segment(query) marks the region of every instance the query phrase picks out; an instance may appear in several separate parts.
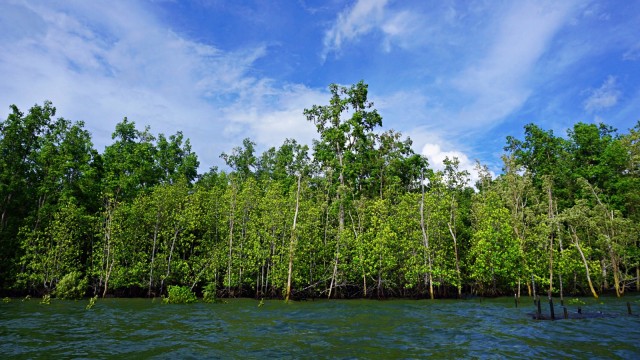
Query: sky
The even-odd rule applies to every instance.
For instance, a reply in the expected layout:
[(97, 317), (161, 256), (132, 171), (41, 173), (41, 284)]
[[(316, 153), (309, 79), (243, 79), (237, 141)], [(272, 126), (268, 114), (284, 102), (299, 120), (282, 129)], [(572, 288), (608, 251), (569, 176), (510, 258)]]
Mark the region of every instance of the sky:
[(213, 166), (226, 168), (219, 154), (230, 151), (248, 137), (257, 143), (258, 154), (290, 137), (308, 145), (318, 136), (314, 125), (305, 119), (303, 109), (329, 103), (328, 85), (332, 83), (348, 86), (362, 80), (369, 85), (369, 98), (383, 118), (383, 131), (393, 129), (412, 139), (414, 151), (428, 156), (432, 167), (440, 170), (444, 156), (458, 157), (461, 168), (472, 172), (477, 159), (498, 174), (507, 135), (523, 138), (523, 126), (532, 122), (561, 136), (577, 122), (594, 123), (603, 122), (626, 133), (640, 118), (640, 1), (565, 0), (561, 1), (376, 0), (342, 1), (333, 0), (143, 1), (61, 1), (1, 0), (0, 5), (0, 117), (5, 120), (13, 103), (25, 112), (35, 104), (52, 101), (60, 118), (85, 122), (98, 152), (110, 144), (115, 125), (126, 117), (141, 129), (148, 125), (152, 133), (170, 135), (182, 130), (199, 158), (201, 173)]

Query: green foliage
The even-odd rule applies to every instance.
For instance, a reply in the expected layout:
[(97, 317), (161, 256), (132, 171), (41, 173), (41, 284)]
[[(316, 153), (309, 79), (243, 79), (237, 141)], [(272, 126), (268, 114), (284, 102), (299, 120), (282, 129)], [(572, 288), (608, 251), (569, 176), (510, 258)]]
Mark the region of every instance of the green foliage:
[(8, 297), (4, 297), (6, 298), (3, 298), (3, 303), (8, 303), (12, 301), (12, 299)]
[(459, 296), (464, 292), (501, 294), (532, 290), (532, 277), (538, 293), (548, 289), (557, 294), (560, 278), (567, 293), (615, 291), (620, 295), (629, 290), (640, 266), (638, 234), (640, 215), (640, 123), (622, 135), (609, 126), (577, 123), (562, 137), (531, 123), (525, 126), (523, 139), (508, 137), (503, 172), (494, 179), (486, 166), (478, 165), (480, 179), (475, 190), (469, 186), (470, 175), (456, 158), (445, 158), (442, 172), (429, 169), (426, 159), (412, 151), (412, 141), (394, 130), (381, 130), (382, 118), (369, 99), (368, 86), (363, 82), (349, 86), (330, 85), (328, 103), (306, 109), (303, 115), (319, 131), (311, 149), (290, 138), (258, 155), (259, 146), (249, 139), (222, 156), (230, 171), (215, 168), (197, 177), (198, 160), (181, 131), (169, 136), (152, 134), (150, 128), (139, 129), (126, 118), (115, 127), (113, 141), (100, 156), (83, 124), (55, 117), (55, 109), (49, 101), (24, 113), (12, 105), (10, 114), (0, 127), (0, 291), (49, 294), (62, 298), (79, 298), (92, 288), (98, 295), (155, 296), (169, 292), (166, 302), (193, 299), (190, 287), (204, 283), (204, 301), (210, 302), (219, 297), (277, 298), (286, 294), (290, 262), (292, 293), (294, 297), (389, 297)]
[(87, 279), (83, 276), (81, 272), (77, 271), (74, 271), (67, 274), (60, 280), (56, 286), (54, 293), (57, 298), (62, 299), (79, 299), (83, 297), (86, 292), (88, 283)]
[(51, 301), (51, 296), (48, 294), (44, 294), (40, 302), (40, 304), (46, 305), (50, 305)]
[(578, 298), (572, 298), (574, 299), (569, 299), (568, 302), (569, 305), (586, 305), (586, 303), (580, 299)]
[(217, 301), (217, 288), (215, 283), (209, 283), (204, 287), (203, 292), (203, 301), (207, 303), (213, 303)]
[(98, 297), (96, 294), (95, 296), (90, 298), (89, 301), (89, 303), (87, 304), (85, 309), (88, 310), (92, 309), (95, 305), (97, 301)]
[(197, 298), (195, 294), (191, 290), (191, 289), (185, 286), (180, 286), (174, 285), (176, 286), (168, 286), (168, 295), (163, 300), (164, 303), (169, 304), (187, 304), (197, 302)]

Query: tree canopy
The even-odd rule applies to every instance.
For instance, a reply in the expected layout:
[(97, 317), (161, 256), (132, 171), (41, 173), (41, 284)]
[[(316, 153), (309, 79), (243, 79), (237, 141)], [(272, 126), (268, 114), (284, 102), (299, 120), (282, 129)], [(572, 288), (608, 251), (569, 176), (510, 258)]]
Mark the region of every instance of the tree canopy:
[(640, 288), (640, 192), (640, 122), (623, 134), (605, 124), (576, 123), (563, 138), (532, 123), (524, 126), (524, 138), (506, 137), (503, 172), (493, 179), (485, 166), (478, 164), (481, 179), (474, 190), (457, 158), (445, 158), (441, 172), (430, 168), (426, 158), (413, 152), (411, 140), (391, 129), (383, 130), (382, 117), (368, 99), (368, 87), (363, 81), (348, 87), (330, 84), (328, 103), (305, 109), (300, 119), (314, 123), (319, 135), (310, 148), (292, 138), (259, 154), (251, 138), (221, 156), (229, 170), (212, 169), (198, 175), (199, 160), (182, 132), (155, 135), (149, 127), (141, 129), (126, 117), (115, 126), (111, 144), (98, 153), (84, 124), (55, 117), (56, 110), (50, 102), (34, 106), (25, 114), (13, 105), (8, 118), (0, 123), (0, 293), (65, 295), (71, 287), (75, 295), (166, 296), (168, 289), (187, 288), (208, 298), (241, 296), (285, 298), (322, 297), (458, 297), (467, 294), (500, 295), (524, 292), (541, 291), (558, 292), (561, 284), (567, 293), (598, 295), (609, 290), (621, 296), (631, 287)]

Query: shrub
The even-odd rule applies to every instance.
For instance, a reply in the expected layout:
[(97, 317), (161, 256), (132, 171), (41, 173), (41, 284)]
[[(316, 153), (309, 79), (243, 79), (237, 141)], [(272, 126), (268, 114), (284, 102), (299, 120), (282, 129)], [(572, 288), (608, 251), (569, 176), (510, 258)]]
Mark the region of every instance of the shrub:
[(204, 287), (203, 292), (203, 301), (208, 303), (212, 303), (216, 302), (216, 284), (214, 283), (210, 283)]
[(45, 294), (40, 302), (40, 304), (46, 305), (50, 305), (51, 301), (51, 298), (49, 294)]
[(96, 294), (95, 296), (89, 299), (89, 302), (87, 306), (86, 305), (86, 310), (90, 310), (95, 304), (97, 301), (98, 297)]
[(192, 303), (197, 301), (197, 297), (191, 290), (189, 287), (177, 286), (168, 286), (168, 296), (162, 300), (164, 303), (173, 304), (185, 304)]
[(82, 278), (82, 273), (78, 271), (74, 271), (67, 274), (59, 281), (57, 285), (54, 293), (57, 298), (64, 299), (79, 299), (83, 297), (86, 291), (88, 283), (86, 278)]
[(568, 302), (569, 305), (586, 305), (586, 303), (578, 298), (573, 298), (575, 299), (569, 299)]

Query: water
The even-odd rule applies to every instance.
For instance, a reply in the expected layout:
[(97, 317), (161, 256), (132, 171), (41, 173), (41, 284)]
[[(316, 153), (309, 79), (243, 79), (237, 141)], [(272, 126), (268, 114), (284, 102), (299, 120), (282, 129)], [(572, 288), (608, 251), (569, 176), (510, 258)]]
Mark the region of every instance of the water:
[[(628, 296), (621, 300), (610, 298), (598, 301), (584, 299), (583, 311), (600, 311), (621, 316), (577, 320), (535, 321), (528, 315), (535, 309), (529, 297), (516, 310), (512, 299), (436, 300), (405, 300), (383, 301), (365, 300), (296, 302), (268, 301), (261, 308), (258, 301), (246, 299), (230, 300), (225, 304), (167, 305), (147, 299), (100, 299), (92, 310), (84, 310), (88, 301), (52, 301), (51, 305), (41, 305), (38, 298), (25, 301), (14, 299), (9, 303), (0, 303), (0, 357), (5, 358), (156, 358), (160, 359), (211, 358), (395, 358), (614, 358), (627, 359), (640, 358), (640, 317), (627, 315), (626, 301), (631, 301), (635, 313), (640, 313), (640, 297)], [(562, 316), (562, 310), (557, 306), (555, 314)]]

